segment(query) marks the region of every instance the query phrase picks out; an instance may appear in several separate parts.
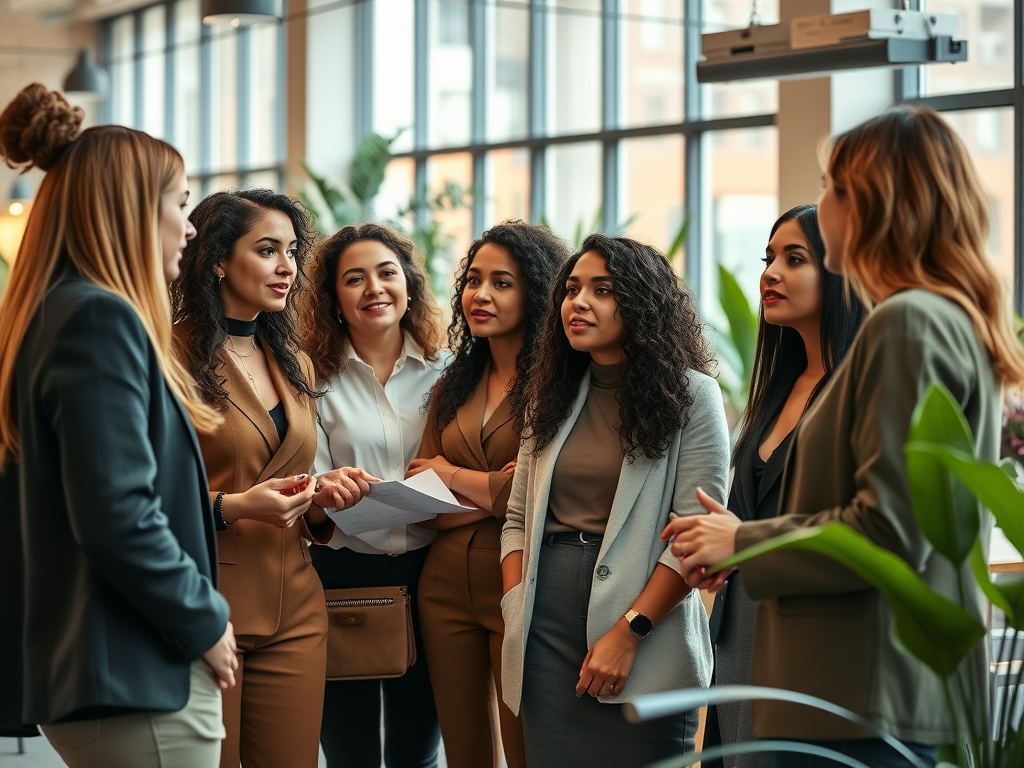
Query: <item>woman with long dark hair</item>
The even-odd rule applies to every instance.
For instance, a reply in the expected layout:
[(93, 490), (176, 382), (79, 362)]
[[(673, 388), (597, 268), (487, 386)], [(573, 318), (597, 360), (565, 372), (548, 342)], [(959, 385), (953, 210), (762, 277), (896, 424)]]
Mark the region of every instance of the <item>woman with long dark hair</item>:
[(693, 749), (698, 710), (637, 726), (625, 722), (620, 707), (631, 696), (683, 687), (707, 686), (711, 677), (712, 658), (704, 606), (678, 573), (678, 561), (657, 537), (671, 516), (701, 512), (693, 492), (699, 486), (724, 499), (729, 442), (721, 393), (710, 373), (712, 359), (693, 300), (663, 254), (633, 239), (590, 235), (556, 277), (537, 359), (530, 379), (522, 445), (502, 535), (503, 611), (506, 627), (503, 655), (503, 695), (511, 710), (522, 712), (528, 766), (532, 768), (577, 764), (584, 749), (588, 766), (645, 765)]
[[(420, 588), (421, 627), (450, 768), (501, 768), (501, 754), (493, 748), (498, 731), (508, 768), (524, 768), (522, 725), (500, 698), (501, 647), (504, 631), (500, 608), (502, 592), (499, 539), (520, 442), (516, 421), (521, 423), (526, 399), (526, 382), (537, 358), (541, 331), (552, 278), (569, 254), (565, 244), (545, 227), (512, 221), (493, 226), (471, 245), (455, 285), (448, 339), (455, 358), (433, 390), (422, 446), (409, 474), (433, 468), (449, 488), (479, 511), (440, 516), (429, 526), (439, 531), (428, 555)], [(494, 722), (494, 690), (498, 691), (498, 722)]]
[(196, 380), (204, 400), (223, 414), (223, 422), (215, 430), (199, 432), (218, 528), (221, 591), (228, 599), (237, 630), (241, 681), (235, 693), (225, 696), (224, 717), (227, 734), (220, 757), (223, 768), (254, 765), (316, 766), (326, 664), (327, 615), (322, 586), (311, 564), (306, 541), (328, 542), (335, 529), (321, 505), (345, 507), (369, 488), (359, 471), (345, 478), (344, 500), (325, 487), (315, 499), (316, 486), (309, 474), (316, 448), (315, 403), (312, 363), (298, 348), (294, 299), (304, 282), (303, 266), (314, 238), (310, 216), (295, 199), (264, 189), (214, 193), (202, 201), (190, 215), (198, 233), (183, 255), (181, 280), (172, 287), (175, 349)]
[[(785, 460), (796, 424), (825, 386), (850, 347), (865, 312), (860, 300), (848, 296), (842, 279), (824, 268), (825, 251), (818, 226), (816, 205), (802, 205), (785, 212), (773, 225), (764, 258), (765, 267), (760, 280), (761, 309), (749, 402), (742, 417), (742, 425), (733, 454), (734, 476), (727, 507), (742, 520), (768, 519), (777, 516)], [(715, 684), (749, 684), (757, 603), (747, 596), (738, 572), (717, 593), (711, 621), (712, 642), (715, 648)], [(747, 742), (754, 738), (749, 703), (731, 703), (709, 708), (704, 745)], [(762, 755), (753, 754), (723, 758), (727, 768), (758, 768), (764, 763)]]
[[(700, 500), (711, 514), (673, 522), (664, 530), (688, 580), (703, 580), (706, 567), (783, 533), (833, 522), (843, 523), (901, 558), (932, 587), (981, 620), (981, 592), (964, 594), (959, 585), (972, 580), (967, 562), (959, 574), (927, 543), (911, 503), (904, 453), (914, 409), (933, 383), (943, 384), (961, 406), (981, 459), (998, 460), (1002, 385), (1024, 381), (1024, 354), (1011, 331), (1007, 289), (986, 252), (990, 206), (969, 155), (955, 132), (931, 108), (900, 105), (835, 138), (827, 164), (818, 213), (827, 270), (843, 276), (872, 308), (838, 370), (797, 428), (789, 453), (778, 518), (743, 521), (706, 496)], [(960, 736), (949, 719), (942, 682), (930, 669), (898, 648), (891, 632), (892, 615), (882, 595), (842, 565), (816, 554), (786, 548), (748, 560), (742, 566), (744, 588), (760, 604), (754, 641), (753, 683), (821, 696), (878, 724), (928, 762), (935, 760), (938, 745), (951, 743)], [(857, 726), (821, 711), (782, 702), (756, 701), (752, 708), (756, 735), (816, 742), (872, 766), (907, 766), (907, 760)], [(982, 648), (965, 662), (978, 685), (969, 694), (982, 698), (987, 694), (988, 664)], [(826, 766), (833, 762), (804, 755), (770, 753), (767, 766)]]
[[(304, 316), (303, 345), (315, 362), (316, 380), (326, 393), (317, 403), (318, 426), (315, 470), (319, 472), (345, 465), (357, 466), (385, 481), (402, 480), (419, 447), (425, 420), (423, 404), (448, 358), (439, 353), (441, 332), (440, 313), (429, 290), (429, 281), (411, 241), (388, 227), (371, 223), (343, 227), (318, 247), (311, 272), (313, 286)], [(328, 546), (313, 549), (313, 562), (325, 589), (406, 586), (412, 601), (418, 660), (400, 677), (386, 679), (334, 680), (327, 682), (320, 738), (329, 768), (378, 768), (382, 763), (380, 731), (382, 712), (384, 724), (384, 764), (390, 768), (430, 768), (438, 763), (439, 731), (415, 601), (421, 572), (434, 533), (411, 525), (347, 535), (337, 529)]]

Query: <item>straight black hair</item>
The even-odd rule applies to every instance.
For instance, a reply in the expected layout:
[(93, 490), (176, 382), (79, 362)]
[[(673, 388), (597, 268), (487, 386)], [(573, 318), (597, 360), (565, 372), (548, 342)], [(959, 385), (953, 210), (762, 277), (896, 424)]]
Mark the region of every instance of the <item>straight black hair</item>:
[[(769, 324), (764, 319), (763, 304), (761, 308), (749, 400), (742, 418), (742, 427), (733, 452), (733, 463), (746, 454), (776, 418), (790, 394), (799, 376), (807, 367), (806, 349), (800, 334), (793, 328)], [(818, 265), (821, 295), (820, 332), (821, 354), (825, 373), (808, 398), (808, 406), (816, 399), (849, 349), (867, 311), (862, 303), (848, 292), (841, 276), (830, 273), (824, 266), (825, 247), (819, 230), (816, 205), (800, 205), (784, 213), (771, 228), (769, 240), (784, 223), (793, 220), (798, 222)]]

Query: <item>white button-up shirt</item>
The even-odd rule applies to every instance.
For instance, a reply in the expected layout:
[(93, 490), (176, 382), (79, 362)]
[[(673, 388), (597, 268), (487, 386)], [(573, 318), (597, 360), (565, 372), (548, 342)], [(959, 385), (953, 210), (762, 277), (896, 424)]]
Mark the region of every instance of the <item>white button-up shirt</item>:
[[(384, 480), (403, 480), (410, 463), (418, 454), (426, 419), (424, 401), (451, 356), (442, 352), (434, 362), (425, 359), (422, 350), (406, 332), (404, 349), (385, 385), (379, 383), (371, 366), (361, 360), (349, 343), (346, 366), (326, 382), (327, 393), (317, 401), (317, 448), (313, 472), (320, 473), (344, 466), (359, 467)], [(434, 539), (435, 533), (416, 526), (402, 526), (350, 536), (337, 529), (329, 546), (336, 549), (346, 547), (362, 553), (398, 555), (427, 545)]]

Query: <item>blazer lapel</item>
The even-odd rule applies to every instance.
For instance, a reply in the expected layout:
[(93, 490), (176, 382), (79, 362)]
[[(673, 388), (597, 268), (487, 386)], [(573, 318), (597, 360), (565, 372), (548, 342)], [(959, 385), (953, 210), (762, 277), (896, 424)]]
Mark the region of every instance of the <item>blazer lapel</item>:
[(489, 372), (489, 362), (484, 368), (480, 381), (469, 397), (465, 405), (457, 411), (456, 421), (464, 441), (481, 468), (488, 466), (482, 443), (483, 416), (486, 400), (487, 381)]
[[(269, 352), (266, 356), (271, 377), (284, 405), (288, 428), (283, 442), (279, 444), (274, 455), (262, 473), (257, 483), (262, 482), (273, 477), (289, 466), (296, 454), (310, 436), (307, 434), (311, 424), (308, 408), (296, 394), (274, 357)], [(274, 429), (275, 443), (277, 436), (276, 427), (267, 412), (267, 417)], [(309, 466), (301, 471), (309, 472)]]
[(511, 409), (507, 395), (501, 401), (483, 426), (481, 437), (481, 444), (487, 440), (489, 436), (511, 420), (512, 416)]
[(658, 460), (652, 460), (641, 453), (630, 463), (624, 458), (614, 499), (612, 505), (602, 544), (602, 549), (607, 548), (614, 539), (630, 514), (655, 464), (659, 461), (665, 461), (665, 456)]
[[(229, 401), (260, 433), (266, 442), (270, 452), (276, 451), (280, 444), (275, 425), (266, 408), (257, 396), (251, 384), (236, 364), (230, 359), (228, 351), (222, 347), (219, 353), (227, 381), (225, 387), (229, 394)], [(272, 358), (268, 353), (266, 357), (269, 365)]]

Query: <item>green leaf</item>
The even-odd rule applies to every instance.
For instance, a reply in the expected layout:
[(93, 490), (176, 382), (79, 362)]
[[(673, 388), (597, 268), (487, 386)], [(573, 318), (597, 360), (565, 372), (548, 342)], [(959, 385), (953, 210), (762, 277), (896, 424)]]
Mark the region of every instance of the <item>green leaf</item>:
[(985, 627), (962, 607), (932, 590), (902, 558), (876, 545), (844, 524), (833, 522), (823, 526), (797, 530), (757, 544), (715, 566), (713, 570), (736, 566), (756, 556), (781, 549), (792, 548), (815, 552), (830, 557), (848, 568), (881, 592), (889, 606), (893, 617), (892, 634), (897, 644), (944, 679), (951, 677), (961, 663), (986, 633)]
[(670, 261), (674, 262), (675, 258), (681, 251), (685, 243), (691, 221), (688, 214), (684, 218), (671, 244), (666, 252), (666, 256)]
[(973, 575), (985, 595), (992, 603), (1006, 614), (1008, 623), (1011, 621), (1015, 612), (1008, 597), (991, 581), (989, 568), (979, 539), (972, 548), (970, 554), (970, 564)]
[(971, 492), (942, 463), (929, 453), (915, 450), (916, 444), (939, 444), (951, 446), (969, 455), (974, 455), (974, 443), (969, 427), (957, 402), (944, 386), (932, 384), (914, 410), (905, 450), (907, 475), (912, 506), (918, 525), (931, 545), (958, 568), (962, 565), (978, 536), (980, 523), (977, 502)]
[(401, 131), (393, 137), (387, 138), (375, 133), (366, 134), (360, 139), (350, 166), (347, 185), (363, 210), (377, 194), (384, 179), (386, 166), (391, 160), (391, 146), (401, 133)]
[(758, 326), (758, 318), (735, 277), (720, 263), (719, 268), (719, 300), (730, 326), (730, 337), (739, 355), (742, 365), (741, 373), (745, 388), (749, 387), (755, 355)]

